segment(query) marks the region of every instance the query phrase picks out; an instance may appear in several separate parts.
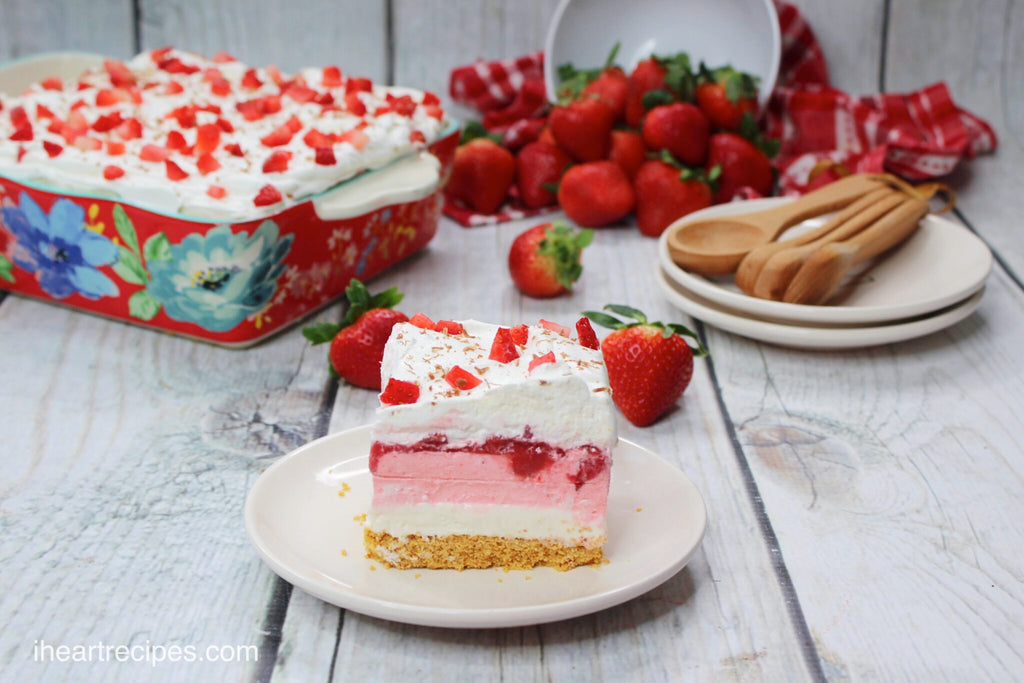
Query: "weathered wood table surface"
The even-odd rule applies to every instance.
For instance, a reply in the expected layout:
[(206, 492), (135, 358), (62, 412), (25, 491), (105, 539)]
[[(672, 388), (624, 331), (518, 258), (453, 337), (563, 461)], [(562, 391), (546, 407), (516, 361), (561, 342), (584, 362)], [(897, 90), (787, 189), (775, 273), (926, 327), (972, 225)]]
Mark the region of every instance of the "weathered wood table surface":
[[(685, 471), (706, 497), (710, 523), (701, 547), (684, 571), (646, 595), (603, 612), (554, 624), (502, 630), (444, 630), (385, 622), (325, 604), (278, 579), (256, 556), (242, 528), (242, 506), (249, 487), (276, 458), (315, 438), (372, 421), (374, 393), (338, 385), (328, 377), (324, 347), (311, 348), (295, 328), (247, 351), (222, 350), (11, 295), (0, 296), (0, 668), (1, 680), (674, 680), (1021, 680), (1024, 676), (1024, 229), (1020, 171), (1024, 163), (1024, 5), (1007, 0), (872, 0), (854, 3), (804, 0), (799, 4), (825, 48), (833, 81), (850, 92), (905, 91), (944, 79), (959, 103), (992, 122), (1001, 139), (997, 154), (971, 161), (948, 179), (960, 195), (954, 219), (989, 243), (997, 259), (978, 312), (953, 327), (917, 340), (855, 351), (815, 352), (779, 348), (696, 324), (712, 352), (674, 413), (646, 430), (621, 422), (622, 436), (650, 448)], [(332, 62), (381, 80), (444, 91), (449, 68), (480, 57), (497, 58), (538, 50), (555, 1), (387, 2), (234, 3), (229, 0), (61, 3), (6, 1), (0, 24), (0, 57), (70, 47), (126, 57), (138, 50), (169, 43), (203, 52), (225, 49), (250, 62), (296, 66)], [(403, 311), (512, 323), (542, 317), (565, 321), (610, 301), (631, 303), (658, 318), (690, 322), (664, 300), (652, 280), (656, 244), (629, 227), (602, 230), (584, 256), (585, 274), (572, 296), (543, 302), (520, 297), (503, 271), (508, 245), (525, 223), (467, 230), (445, 221), (428, 249), (374, 281), (406, 291)], [(258, 646), (258, 661), (148, 664), (40, 662), (33, 655), (40, 641), (54, 645)], [(319, 317), (339, 319), (340, 303)]]

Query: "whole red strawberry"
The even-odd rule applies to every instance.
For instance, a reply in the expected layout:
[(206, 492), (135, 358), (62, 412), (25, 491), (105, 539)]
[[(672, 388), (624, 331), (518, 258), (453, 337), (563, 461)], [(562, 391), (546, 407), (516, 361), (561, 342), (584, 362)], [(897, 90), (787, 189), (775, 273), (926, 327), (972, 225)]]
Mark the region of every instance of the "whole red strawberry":
[(639, 62), (627, 79), (627, 96), (625, 114), (627, 124), (634, 127), (639, 126), (647, 110), (643, 103), (643, 98), (648, 92), (665, 88), (665, 77), (668, 69), (653, 57)]
[(608, 159), (618, 164), (623, 170), (629, 179), (633, 180), (639, 168), (645, 161), (647, 151), (640, 133), (626, 130), (613, 130), (611, 134), (611, 145)]
[(533, 142), (522, 148), (516, 156), (517, 180), (521, 200), (527, 207), (536, 208), (553, 205), (556, 201), (556, 195), (553, 189), (559, 182), (563, 173), (572, 160), (563, 150), (556, 146), (541, 142)]
[(516, 166), (514, 157), (510, 152), (489, 138), (479, 137), (468, 141), (456, 150), (452, 172), (446, 190), (448, 195), (480, 213), (489, 214), (494, 212), (502, 205), (515, 178)]
[(716, 167), (720, 168), (717, 180), (718, 186), (713, 200), (717, 203), (730, 201), (738, 189), (748, 186), (763, 196), (770, 194), (774, 184), (774, 172), (768, 157), (750, 141), (733, 133), (719, 133), (711, 136), (709, 143), (709, 150), (706, 168), (710, 171)]
[(611, 224), (620, 219), (632, 210), (635, 204), (635, 194), (628, 178), (620, 166), (612, 161), (597, 161), (573, 166), (565, 173), (558, 190), (558, 199), (559, 205), (569, 218), (581, 226), (593, 227)]
[[(600, 344), (606, 366), (613, 400), (625, 417), (633, 424), (640, 427), (648, 426), (672, 408), (688, 386), (692, 377), (694, 357), (706, 356), (707, 352), (694, 333), (682, 325), (649, 322), (643, 312), (628, 306), (611, 304), (604, 309), (633, 320), (628, 322), (602, 312), (587, 311), (583, 314), (597, 324), (614, 330)], [(685, 339), (686, 335), (697, 341), (696, 349), (691, 348)]]
[(643, 124), (643, 138), (648, 148), (658, 151), (666, 150), (685, 164), (695, 166), (703, 164), (706, 157), (711, 124), (699, 108), (684, 101), (655, 107), (648, 112)]
[(360, 281), (352, 279), (346, 290), (349, 308), (340, 324), (324, 322), (302, 328), (303, 335), (315, 345), (330, 341), (329, 357), (332, 371), (351, 384), (370, 389), (381, 390), (381, 363), (385, 345), (395, 324), (409, 320), (405, 314), (392, 309), (404, 296), (394, 287), (372, 296)]
[(578, 161), (593, 161), (604, 159), (607, 155), (610, 143), (610, 134), (615, 121), (615, 113), (603, 100), (594, 98), (574, 100), (567, 105), (554, 107), (549, 116), (549, 127), (558, 145)]
[(756, 110), (757, 87), (755, 78), (727, 66), (709, 71), (702, 64), (700, 82), (696, 89), (696, 102), (714, 126), (731, 131), (739, 130), (744, 114), (749, 113), (753, 114)]
[(616, 65), (604, 68), (601, 73), (582, 90), (582, 97), (596, 97), (607, 103), (614, 113), (614, 120), (618, 121), (624, 118), (626, 106), (628, 85), (627, 77), (621, 68)]
[(694, 211), (710, 206), (712, 202), (712, 192), (707, 182), (700, 175), (659, 160), (651, 160), (644, 163), (636, 174), (634, 184), (637, 200), (636, 213), (639, 230), (645, 235), (657, 237), (675, 220)]
[(526, 295), (537, 298), (549, 298), (568, 291), (578, 279), (582, 272), (580, 261), (582, 251), (593, 240), (593, 230), (574, 231), (561, 221), (534, 226), (516, 237), (511, 246), (508, 259), (509, 270), (515, 286)]

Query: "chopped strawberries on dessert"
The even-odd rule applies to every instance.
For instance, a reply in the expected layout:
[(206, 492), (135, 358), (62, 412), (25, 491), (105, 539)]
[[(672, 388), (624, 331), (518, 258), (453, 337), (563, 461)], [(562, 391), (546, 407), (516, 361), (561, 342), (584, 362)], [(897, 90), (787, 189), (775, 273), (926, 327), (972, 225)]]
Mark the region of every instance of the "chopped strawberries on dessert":
[(37, 118), (48, 118), (53, 119), (55, 116), (53, 112), (48, 108), (41, 104), (37, 104), (36, 110), (36, 114)]
[(482, 380), (456, 364), (445, 376), (445, 380), (454, 388), (458, 390), (469, 390), (481, 384)]
[(170, 95), (179, 94), (184, 92), (184, 88), (181, 84), (176, 81), (171, 81), (166, 84), (163, 93), (166, 95)]
[(529, 333), (529, 327), (525, 324), (521, 324), (511, 328), (510, 331), (511, 336), (515, 344), (519, 346), (524, 346), (527, 344)]
[(224, 146), (225, 150), (234, 156), (241, 157), (245, 155), (243, 151), (238, 143), (229, 143)]
[(369, 143), (370, 139), (368, 135), (362, 131), (357, 129), (353, 129), (343, 134), (339, 137), (339, 142), (346, 142), (353, 146), (356, 150), (361, 150)]
[(317, 96), (317, 92), (310, 87), (298, 85), (291, 85), (283, 94), (298, 102), (303, 103), (311, 101)]
[(206, 194), (213, 198), (217, 199), (221, 199), (226, 196), (227, 192), (223, 187), (216, 185), (212, 185), (207, 189)]
[(238, 60), (230, 54), (223, 51), (218, 51), (211, 57), (212, 61), (219, 63), (224, 63), (236, 61)]
[(80, 108), (85, 107), (87, 103), (83, 100), (79, 99), (72, 103), (70, 109), (73, 111)]
[(271, 114), (281, 111), (282, 106), (279, 95), (269, 95), (260, 99), (260, 107), (264, 114)]
[(13, 134), (9, 136), (9, 139), (13, 141), (30, 141), (34, 139), (33, 130), (30, 124), (25, 124), (15, 130)]
[(221, 71), (217, 68), (212, 67), (204, 70), (203, 73), (203, 79), (205, 82), (212, 83), (217, 80), (223, 79), (223, 75)]
[(217, 96), (226, 97), (231, 94), (231, 89), (230, 82), (223, 78), (221, 78), (211, 82), (210, 87), (212, 93)]
[(176, 57), (160, 61), (157, 65), (157, 67), (170, 73), (191, 74), (198, 72), (200, 69), (198, 66), (187, 64)]
[(409, 140), (412, 143), (425, 143), (426, 139), (424, 135), (421, 131), (417, 130), (410, 131)]
[(254, 121), (263, 117), (264, 113), (258, 100), (248, 100), (246, 101), (238, 102), (235, 106), (237, 111), (248, 121)]
[(298, 133), (302, 129), (303, 125), (301, 121), (295, 116), (291, 116), (286, 122), (285, 125), (293, 134)]
[(583, 346), (595, 350), (600, 348), (600, 344), (594, 330), (587, 317), (582, 317), (575, 323), (579, 343)]
[(63, 84), (60, 78), (56, 76), (52, 76), (44, 79), (41, 83), (41, 88), (48, 90), (63, 90)]
[(122, 90), (102, 89), (97, 92), (95, 102), (98, 107), (112, 106), (126, 100), (129, 96)]
[(136, 118), (129, 118), (117, 128), (116, 133), (124, 140), (130, 140), (140, 138), (142, 134), (142, 129), (141, 124)]
[(345, 94), (345, 105), (347, 110), (355, 116), (362, 116), (366, 114), (367, 110), (365, 104), (355, 91)]
[(263, 173), (281, 172), (285, 172), (292, 157), (292, 152), (283, 150), (276, 150), (266, 159), (262, 167)]
[(150, 51), (150, 57), (154, 64), (158, 64), (162, 61), (166, 59), (168, 54), (174, 49), (170, 46), (163, 46), (165, 47), (156, 48)]
[(12, 124), (16, 129), (30, 123), (29, 118), (23, 106), (16, 106), (8, 113)]
[(265, 69), (267, 73), (276, 84), (280, 87), (285, 81), (285, 80), (279, 69), (274, 65), (268, 65)]
[(234, 132), (235, 128), (233, 124), (229, 120), (222, 118), (218, 118), (217, 125), (223, 132), (230, 133)]
[(124, 175), (125, 171), (121, 168), (115, 165), (109, 165), (103, 168), (103, 177), (108, 180), (114, 180)]
[(74, 140), (73, 145), (78, 149), (85, 151), (95, 151), (101, 149), (103, 145), (99, 139), (89, 137), (82, 135), (84, 136), (79, 136)]
[(498, 361), (503, 363), (507, 363), (519, 357), (519, 352), (508, 328), (499, 328), (496, 332), (489, 355), (489, 359)]
[(372, 92), (373, 85), (371, 79), (361, 78), (349, 78), (346, 82), (345, 86), (346, 94), (353, 92)]
[(104, 61), (104, 66), (110, 77), (111, 82), (114, 86), (119, 88), (128, 87), (134, 85), (136, 81), (135, 77), (127, 65), (122, 62), (115, 60), (108, 59)]
[(334, 142), (333, 138), (325, 134), (314, 128), (311, 128), (303, 137), (303, 142), (308, 146), (313, 148), (322, 147), (330, 147)]
[(335, 101), (333, 94), (329, 92), (325, 92), (317, 95), (312, 101), (316, 103), (325, 106), (329, 105), (333, 105)]
[(555, 363), (555, 356), (553, 351), (550, 351), (545, 354), (533, 358), (529, 364), (529, 371), (531, 372), (540, 365), (547, 363)]
[(110, 140), (106, 141), (107, 154), (113, 156), (121, 155), (125, 153), (125, 145), (121, 142)]
[(109, 114), (99, 116), (92, 125), (92, 129), (98, 132), (106, 132), (115, 128), (123, 123), (123, 118), (120, 112), (116, 111)]
[(390, 405), (409, 404), (414, 403), (418, 400), (420, 391), (419, 386), (413, 383), (390, 378), (386, 387), (380, 396), (381, 402), (386, 405)]
[(187, 149), (188, 144), (184, 136), (180, 131), (173, 130), (168, 133), (166, 144), (167, 148), (180, 151)]
[(241, 85), (246, 88), (255, 90), (263, 85), (262, 81), (257, 77), (256, 69), (251, 68), (246, 71), (241, 80)]
[(465, 332), (464, 328), (461, 323), (456, 321), (442, 320), (437, 322), (434, 328), (435, 331), (453, 335), (464, 334)]
[(323, 67), (322, 85), (326, 87), (337, 87), (342, 85), (342, 74), (340, 68), (333, 65)]
[(426, 91), (423, 95), (421, 102), (424, 105), (436, 105), (440, 104), (440, 100), (438, 96), (430, 91)]
[(282, 196), (279, 190), (271, 184), (267, 184), (261, 188), (253, 200), (253, 204), (257, 206), (265, 206), (274, 204), (282, 201)]
[(540, 319), (539, 323), (541, 327), (557, 333), (562, 336), (568, 338), (571, 332), (569, 328), (554, 322), (543, 319)]
[(435, 328), (435, 324), (429, 317), (422, 313), (418, 312), (412, 316), (408, 322), (413, 325), (420, 328), (432, 330)]
[(143, 161), (157, 162), (166, 160), (171, 152), (166, 148), (151, 144), (146, 144), (141, 148), (139, 156)]
[(23, 146), (19, 146), (17, 156), (16, 158), (18, 162), (20, 162), (27, 152), (26, 148)]
[(266, 146), (273, 147), (284, 145), (289, 143), (295, 133), (286, 125), (281, 125), (272, 130), (271, 132), (261, 138), (261, 142)]
[(52, 142), (48, 141), (43, 141), (43, 146), (49, 157), (53, 158), (60, 154), (63, 150), (62, 146)]
[(315, 147), (315, 163), (319, 165), (333, 165), (337, 163), (335, 155), (333, 151), (330, 147)]
[(204, 153), (199, 156), (197, 160), (197, 168), (202, 175), (206, 175), (219, 169), (221, 165), (211, 153)]
[(196, 126), (196, 106), (185, 105), (172, 110), (167, 115), (168, 118), (175, 118), (181, 128), (190, 128)]
[(173, 181), (179, 181), (188, 177), (188, 173), (183, 170), (175, 163), (168, 159), (164, 161), (166, 170), (166, 176)]
[(198, 126), (195, 145), (195, 153), (201, 155), (211, 153), (216, 150), (219, 144), (221, 132), (221, 126), (217, 124), (203, 124)]

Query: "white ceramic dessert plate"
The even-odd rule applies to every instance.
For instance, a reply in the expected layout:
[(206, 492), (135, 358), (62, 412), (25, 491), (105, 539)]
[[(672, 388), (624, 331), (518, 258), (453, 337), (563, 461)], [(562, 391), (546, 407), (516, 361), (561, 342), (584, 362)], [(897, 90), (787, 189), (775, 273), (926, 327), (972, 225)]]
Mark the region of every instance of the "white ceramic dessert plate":
[[(982, 288), (992, 267), (993, 259), (989, 248), (969, 230), (941, 216), (929, 215), (923, 219), (918, 230), (901, 246), (850, 276), (833, 303), (821, 306), (800, 305), (761, 299), (743, 293), (734, 283), (732, 277), (709, 278), (688, 272), (673, 262), (667, 248), (667, 230), (659, 240), (659, 261), (666, 276), (687, 290), (718, 306), (761, 319), (775, 322), (849, 325), (893, 321), (932, 313), (964, 300)], [(733, 215), (766, 209), (792, 200), (788, 198), (769, 198), (723, 204), (692, 213), (678, 223), (718, 216)], [(796, 234), (821, 223), (824, 219), (817, 219), (793, 228), (786, 234)]]
[(796, 323), (788, 324), (763, 320), (719, 306), (673, 282), (660, 267), (655, 275), (658, 286), (671, 303), (687, 314), (723, 330), (759, 341), (803, 349), (842, 349), (866, 347), (909, 340), (942, 330), (964, 319), (976, 310), (984, 293), (982, 288), (961, 302), (924, 316), (877, 324), (843, 326), (835, 325), (816, 325), (812, 323)]
[(706, 524), (705, 502), (692, 482), (673, 465), (635, 444), (621, 440), (615, 451), (607, 518), (609, 541), (604, 550), (609, 562), (599, 567), (581, 567), (564, 573), (545, 567), (527, 571), (481, 570), (395, 570), (365, 558), (361, 517), (369, 508), (372, 486), (368, 465), (370, 429), (369, 425), (319, 438), (285, 456), (263, 473), (249, 492), (244, 514), (247, 533), (260, 556), (278, 575), (312, 595), (343, 608), (379, 618), (420, 625), (469, 628), (511, 627), (555, 621), (595, 612), (629, 600), (663, 583), (685, 566), (702, 539)]

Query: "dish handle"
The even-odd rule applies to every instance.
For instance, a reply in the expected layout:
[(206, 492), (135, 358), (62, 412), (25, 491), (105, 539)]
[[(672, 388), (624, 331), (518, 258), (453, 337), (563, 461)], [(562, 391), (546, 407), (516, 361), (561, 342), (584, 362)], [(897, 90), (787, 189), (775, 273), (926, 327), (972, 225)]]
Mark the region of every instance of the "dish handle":
[(347, 219), (366, 214), (389, 205), (413, 202), (426, 198), (438, 190), (441, 184), (441, 163), (435, 155), (424, 151), (398, 160), (383, 168), (362, 175), (320, 195), (313, 199), (313, 207), (318, 217), (325, 221)]
[(19, 94), (32, 85), (52, 76), (56, 76), (64, 80), (76, 80), (87, 69), (102, 66), (104, 58), (95, 54), (79, 52), (51, 52), (18, 59), (0, 64), (0, 93), (13, 96)]

